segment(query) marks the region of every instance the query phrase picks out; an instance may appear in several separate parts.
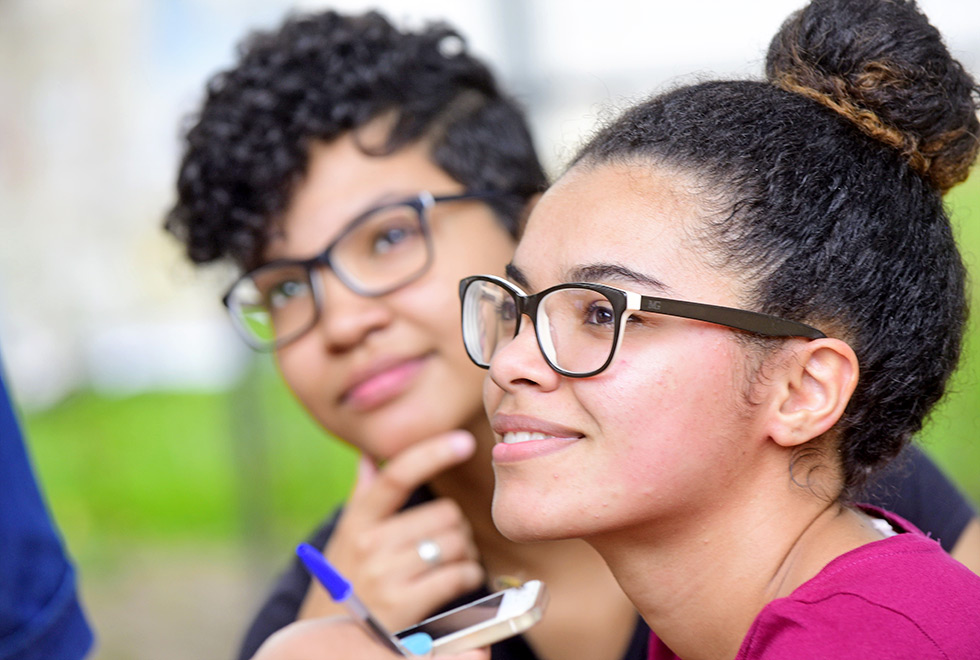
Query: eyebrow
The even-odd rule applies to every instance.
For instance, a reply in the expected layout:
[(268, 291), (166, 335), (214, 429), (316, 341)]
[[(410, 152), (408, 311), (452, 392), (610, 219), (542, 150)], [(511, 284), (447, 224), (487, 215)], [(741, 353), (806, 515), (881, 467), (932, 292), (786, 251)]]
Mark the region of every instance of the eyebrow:
[[(603, 263), (599, 263), (576, 267), (566, 273), (565, 282), (592, 282), (599, 283), (610, 280), (619, 281), (627, 281), (645, 288), (651, 288), (666, 294), (672, 293), (671, 287), (656, 278), (631, 269), (619, 264)], [(525, 290), (531, 288), (528, 279), (520, 268), (511, 263), (506, 266), (506, 276), (513, 282)]]
[[(352, 223), (370, 212), (416, 199), (425, 190), (420, 188), (416, 193), (407, 192), (389, 191), (383, 192), (368, 200), (352, 215), (346, 219), (341, 227), (340, 233), (344, 232)], [(266, 237), (267, 244), (274, 244), (289, 239), (285, 230), (281, 223)], [(278, 260), (281, 258), (267, 259), (263, 258), (263, 264)], [(338, 237), (334, 235), (324, 246), (324, 247)], [(303, 258), (292, 258), (296, 260), (303, 260)]]
[(627, 281), (645, 288), (652, 288), (661, 293), (670, 293), (671, 288), (661, 281), (653, 277), (628, 268), (620, 264), (608, 263), (599, 263), (576, 267), (568, 273), (570, 281), (601, 282), (610, 280), (619, 281)]
[(505, 273), (507, 278), (525, 290), (530, 288), (528, 279), (520, 269), (512, 263), (508, 263), (505, 268)]

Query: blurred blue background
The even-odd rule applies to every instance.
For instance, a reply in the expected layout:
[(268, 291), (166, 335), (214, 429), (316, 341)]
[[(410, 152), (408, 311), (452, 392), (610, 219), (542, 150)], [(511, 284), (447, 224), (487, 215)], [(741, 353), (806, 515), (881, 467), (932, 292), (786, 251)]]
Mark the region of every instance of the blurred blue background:
[[(315, 429), (283, 389), (268, 358), (251, 355), (232, 334), (217, 297), (233, 275), (224, 267), (193, 269), (161, 226), (172, 192), (179, 150), (179, 127), (200, 101), (206, 77), (234, 61), (235, 45), (249, 29), (273, 27), (289, 11), (331, 7), (354, 12), (377, 6), (403, 26), (443, 18), (455, 24), (529, 110), (543, 160), (554, 174), (596, 123), (637, 97), (696, 76), (759, 76), (768, 39), (799, 2), (787, 0), (659, 2), (620, 0), (588, 3), (553, 0), (399, 0), (327, 3), (266, 0), (0, 0), (0, 345), (48, 502), (80, 567), (82, 594), (100, 638), (97, 658), (229, 657), (264, 589), (297, 540), (347, 491), (351, 478), (352, 452)], [(975, 500), (980, 499), (980, 344), (975, 321), (950, 401), (936, 412), (923, 444)], [(966, 67), (980, 75), (980, 5), (959, 0), (922, 0), (921, 5)], [(980, 269), (980, 174), (951, 194), (950, 203), (975, 280)]]

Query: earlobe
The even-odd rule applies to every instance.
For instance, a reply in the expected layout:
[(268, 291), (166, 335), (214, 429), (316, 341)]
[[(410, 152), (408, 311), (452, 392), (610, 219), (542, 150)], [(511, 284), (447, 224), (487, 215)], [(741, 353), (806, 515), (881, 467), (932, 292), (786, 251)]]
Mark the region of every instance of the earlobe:
[(774, 414), (770, 423), (770, 437), (779, 445), (790, 447), (801, 445), (821, 435), (833, 427), (842, 415), (857, 384), (859, 367), (855, 353), (848, 344), (838, 339), (825, 338), (810, 341), (800, 346), (794, 357), (789, 360), (783, 374), (778, 398), (774, 403)]

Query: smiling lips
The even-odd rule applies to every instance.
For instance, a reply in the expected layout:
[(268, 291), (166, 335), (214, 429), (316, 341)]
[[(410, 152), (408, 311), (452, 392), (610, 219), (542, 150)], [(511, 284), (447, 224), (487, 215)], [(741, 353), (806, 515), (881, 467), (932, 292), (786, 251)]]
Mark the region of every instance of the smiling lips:
[(521, 461), (546, 455), (559, 451), (581, 440), (585, 436), (572, 430), (528, 417), (499, 415), (494, 417), (493, 424), (494, 429), (502, 439), (493, 449), (493, 461), (499, 464)]
[(341, 402), (359, 412), (365, 412), (378, 407), (401, 395), (409, 388), (424, 365), (428, 355), (390, 362), (373, 366), (368, 370), (357, 374), (352, 380), (353, 384), (346, 389), (341, 397)]
[(535, 432), (510, 432), (503, 434), (502, 441), (507, 444), (518, 444), (534, 440), (542, 440), (551, 436), (543, 433)]

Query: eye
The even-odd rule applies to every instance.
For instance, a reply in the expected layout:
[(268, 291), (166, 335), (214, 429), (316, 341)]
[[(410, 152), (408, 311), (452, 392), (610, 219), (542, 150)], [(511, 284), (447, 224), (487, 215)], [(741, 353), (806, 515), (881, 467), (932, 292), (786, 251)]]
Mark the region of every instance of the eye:
[(285, 307), (292, 301), (298, 298), (308, 296), (311, 288), (307, 282), (297, 279), (286, 279), (276, 283), (267, 292), (265, 297), (268, 302), (269, 309), (274, 311)]
[(599, 326), (612, 326), (615, 322), (615, 316), (614, 311), (608, 301), (602, 300), (596, 300), (590, 304), (586, 309), (585, 322), (590, 325)]
[(372, 254), (381, 255), (388, 254), (403, 244), (416, 238), (421, 234), (419, 227), (417, 223), (404, 222), (397, 224), (393, 223), (378, 229), (372, 237), (370, 246)]

